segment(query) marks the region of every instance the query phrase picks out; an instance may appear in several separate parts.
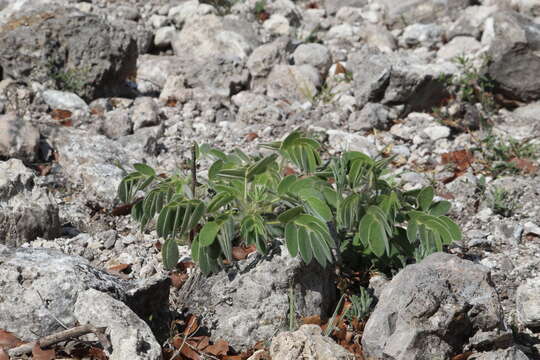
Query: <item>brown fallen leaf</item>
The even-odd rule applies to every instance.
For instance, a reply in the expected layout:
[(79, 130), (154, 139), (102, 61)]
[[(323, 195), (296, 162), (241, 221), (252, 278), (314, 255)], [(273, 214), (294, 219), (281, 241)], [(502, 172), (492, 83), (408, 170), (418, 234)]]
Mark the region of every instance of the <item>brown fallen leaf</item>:
[(246, 141), (251, 142), (258, 138), (259, 136), (258, 134), (254, 132), (247, 133), (245, 137)]
[(49, 174), (52, 168), (51, 164), (40, 164), (36, 166), (36, 168), (39, 174), (39, 176), (45, 176)]
[(111, 214), (113, 216), (122, 216), (129, 215), (131, 212), (133, 205), (133, 204), (129, 203), (131, 204), (124, 204), (117, 206), (116, 207), (112, 209)]
[(178, 103), (177, 99), (171, 98), (167, 100), (165, 106), (170, 107), (176, 107), (177, 105), (177, 101)]
[(463, 149), (465, 150), (459, 150), (446, 153), (441, 155), (441, 161), (442, 165), (451, 163), (455, 165), (456, 169), (460, 172), (464, 172), (474, 161), (474, 157), (470, 151)]
[(172, 272), (170, 275), (171, 285), (172, 286), (177, 289), (180, 289), (185, 282), (189, 277), (189, 275), (185, 273)]
[(184, 358), (191, 360), (199, 360), (202, 358), (201, 357), (198, 352), (194, 350), (188, 345), (189, 341), (186, 341), (186, 344), (183, 345), (180, 351), (180, 352)]
[(40, 345), (36, 341), (36, 343), (32, 349), (32, 358), (35, 360), (54, 360), (55, 358), (55, 353), (54, 349), (45, 350), (41, 349)]
[(513, 158), (510, 162), (514, 164), (518, 169), (527, 174), (533, 174), (538, 170), (538, 166), (532, 161), (528, 159), (518, 158)]
[(282, 172), (283, 176), (294, 175), (296, 174), (296, 171), (292, 168), (288, 166), (285, 166)]
[(3, 348), (0, 348), (0, 360), (10, 360), (9, 357)]
[(466, 352), (455, 356), (450, 360), (466, 360), (474, 353), (471, 351)]
[(226, 355), (229, 349), (229, 345), (227, 341), (223, 340), (218, 340), (215, 344), (211, 345), (210, 345), (204, 349), (205, 352), (211, 354), (215, 356), (219, 356)]
[(51, 116), (53, 120), (62, 121), (71, 118), (72, 114), (72, 112), (67, 110), (59, 109), (55, 109), (51, 111)]
[(184, 337), (185, 336), (189, 336), (193, 334), (197, 331), (199, 326), (197, 317), (193, 315), (189, 315), (189, 317), (185, 328), (183, 332)]
[(336, 65), (335, 70), (335, 74), (346, 74), (347, 72), (347, 70), (341, 62), (337, 62)]
[(20, 339), (16, 337), (13, 333), (3, 330), (0, 329), (0, 349), (4, 349), (7, 350), (17, 346), (23, 343)]
[(132, 264), (126, 264), (122, 263), (122, 264), (115, 265), (108, 268), (107, 270), (110, 272), (121, 272), (128, 273), (130, 269), (131, 265)]
[(322, 322), (321, 323), (321, 319), (319, 315), (315, 315), (311, 316), (305, 317), (301, 319), (304, 325), (305, 324), (309, 324), (318, 325), (320, 326)]
[(247, 258), (248, 253), (241, 247), (233, 247), (232, 250), (232, 255), (235, 260), (243, 260)]

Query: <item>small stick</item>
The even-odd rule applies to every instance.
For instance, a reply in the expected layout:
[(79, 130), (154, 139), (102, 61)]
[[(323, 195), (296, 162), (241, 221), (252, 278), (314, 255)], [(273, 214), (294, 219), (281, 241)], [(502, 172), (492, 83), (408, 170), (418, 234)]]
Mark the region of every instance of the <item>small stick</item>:
[[(41, 347), (47, 347), (63, 341), (68, 340), (72, 338), (92, 333), (96, 334), (100, 340), (100, 342), (103, 337), (99, 335), (104, 334), (106, 327), (97, 327), (87, 324), (89, 325), (85, 325), (79, 326), (66, 330), (47, 336), (41, 338), (37, 341)], [(11, 357), (21, 356), (22, 355), (31, 353), (34, 346), (36, 342), (30, 342), (8, 350), (8, 355)]]

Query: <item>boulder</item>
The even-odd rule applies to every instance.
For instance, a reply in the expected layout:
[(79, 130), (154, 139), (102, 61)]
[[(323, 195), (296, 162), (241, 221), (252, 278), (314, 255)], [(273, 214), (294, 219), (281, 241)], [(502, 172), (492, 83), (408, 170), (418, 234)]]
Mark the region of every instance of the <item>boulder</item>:
[(365, 327), (362, 343), (365, 354), (372, 357), (393, 360), (427, 360), (435, 357), (448, 358), (461, 353), (471, 337), (480, 332), (486, 332), (503, 328), (502, 319), (502, 312), (496, 291), (490, 279), (490, 273), (487, 268), (445, 253), (436, 253), (427, 257), (420, 263), (408, 266), (398, 273), (383, 290), (376, 306)]
[(42, 95), (43, 99), (51, 109), (58, 109), (67, 110), (71, 111), (78, 110), (88, 111), (88, 106), (84, 100), (83, 100), (77, 95), (73, 93), (54, 90), (45, 90)]
[(91, 288), (106, 292), (118, 299), (125, 298), (126, 283), (118, 278), (93, 268), (86, 260), (80, 257), (67, 255), (55, 250), (45, 249), (23, 248), (13, 249), (0, 245), (0, 328), (9, 331), (26, 340), (31, 340), (63, 330), (61, 323), (69, 327), (75, 326), (77, 321), (73, 312), (78, 295), (84, 291)]
[(270, 355), (273, 360), (319, 359), (330, 360), (355, 360), (355, 355), (349, 352), (344, 348), (337, 344), (329, 337), (323, 336), (321, 328), (317, 325), (303, 325), (296, 331), (283, 332), (274, 337), (270, 346)]
[(292, 258), (284, 246), (280, 246), (272, 256), (262, 257), (254, 252), (245, 260), (238, 262), (238, 269), (231, 269), (214, 274), (206, 278), (199, 273), (194, 274), (183, 287), (181, 296), (177, 301), (179, 308), (188, 307), (190, 312), (202, 316), (202, 324), (207, 327), (213, 340), (224, 339), (237, 351), (246, 350), (259, 341), (268, 341), (279, 331), (285, 329), (288, 324), (287, 315), (290, 305), (289, 294), (294, 294), (296, 313), (300, 317), (318, 315), (324, 318), (331, 314), (336, 296), (332, 274), (329, 269), (322, 269), (316, 262), (307, 266), (298, 258)]
[(46, 190), (34, 185), (34, 173), (24, 165), (20, 160), (12, 159), (0, 163), (0, 244), (11, 246), (19, 246), (26, 242), (31, 241), (39, 237), (50, 239), (57, 237), (61, 233), (58, 209), (55, 201), (51, 198)]
[(528, 279), (525, 283), (519, 286), (516, 293), (516, 303), (518, 319), (524, 325), (532, 329), (540, 329), (540, 276), (532, 279)]
[(254, 31), (251, 24), (238, 18), (222, 18), (211, 14), (203, 16), (196, 16), (187, 21), (180, 32), (178, 32), (172, 41), (172, 47), (176, 55), (191, 54), (193, 60), (204, 62), (209, 59), (216, 58), (228, 59), (233, 58), (245, 60), (258, 44)]
[(13, 112), (1, 115), (0, 116), (0, 159), (5, 158), (16, 158), (28, 162), (33, 162), (39, 159), (38, 154), (40, 134), (37, 128), (20, 116)]
[(137, 43), (130, 33), (121, 26), (115, 26), (100, 17), (62, 6), (35, 7), (26, 12), (16, 12), (0, 29), (0, 60), (4, 76), (19, 80), (25, 79), (51, 85), (74, 92), (87, 101), (124, 90), (126, 78), (134, 73), (137, 55)]
[(509, 98), (527, 102), (540, 99), (540, 78), (529, 74), (540, 73), (540, 36), (540, 25), (532, 19), (510, 11), (498, 12), (485, 21), (485, 27), (481, 42), (489, 47), (488, 53), (490, 60), (487, 69), (487, 73), (494, 83), (497, 91)]
[(50, 134), (49, 140), (54, 149), (58, 152), (59, 158), (58, 162), (61, 167), (61, 171), (74, 185), (82, 188), (86, 198), (100, 203), (106, 206), (110, 206), (114, 203), (117, 196), (117, 188), (123, 176), (122, 170), (116, 164), (128, 166), (133, 163), (142, 161), (143, 157), (142, 151), (145, 144), (138, 144), (141, 152), (127, 152), (124, 146), (102, 135), (91, 135), (81, 130), (65, 128), (59, 128)]
[(295, 65), (309, 64), (318, 69), (320, 74), (324, 77), (330, 68), (332, 64), (332, 58), (329, 50), (323, 45), (314, 43), (308, 44), (303, 44), (297, 47), (293, 54)]
[(305, 64), (303, 65), (275, 65), (267, 79), (267, 95), (272, 98), (280, 100), (285, 99), (290, 102), (296, 101), (302, 103), (314, 100), (318, 92), (318, 88), (321, 84), (321, 79), (318, 70), (310, 65)]
[(386, 19), (388, 24), (392, 26), (402, 26), (407, 24), (422, 23), (429, 23), (438, 21), (443, 17), (455, 18), (461, 11), (470, 5), (471, 0), (404, 0), (397, 2), (394, 0), (376, 0), (376, 2), (386, 7)]
[(142, 320), (127, 306), (122, 302), (110, 296), (106, 293), (91, 288), (80, 293), (74, 305), (74, 316), (80, 324), (90, 324), (97, 327), (106, 327), (106, 333), (110, 338), (112, 349), (109, 359), (114, 360), (134, 359), (135, 360), (157, 360), (162, 359), (162, 353), (160, 344), (157, 341), (149, 326)]
[(378, 49), (365, 46), (358, 52), (351, 54), (348, 68), (353, 74), (353, 83), (357, 106), (361, 108), (369, 102), (379, 102), (385, 105), (405, 105), (405, 112), (429, 110), (447, 96), (446, 86), (442, 78), (451, 75), (457, 71), (456, 65), (450, 62), (429, 64), (421, 58), (411, 55), (391, 53), (392, 54), (383, 53)]
[(247, 67), (253, 77), (266, 77), (272, 69), (275, 64), (286, 62), (287, 56), (287, 49), (290, 44), (289, 38), (281, 37), (269, 43), (259, 46), (252, 52), (247, 61)]

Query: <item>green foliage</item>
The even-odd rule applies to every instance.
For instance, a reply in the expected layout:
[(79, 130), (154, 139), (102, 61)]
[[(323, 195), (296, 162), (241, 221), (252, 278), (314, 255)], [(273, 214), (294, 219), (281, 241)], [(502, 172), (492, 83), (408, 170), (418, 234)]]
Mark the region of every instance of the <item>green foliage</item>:
[(266, 0), (258, 0), (255, 4), (254, 12), (257, 17), (258, 17), (263, 13), (266, 11)]
[(496, 187), (492, 190), (488, 199), (488, 203), (494, 214), (500, 215), (504, 217), (509, 217), (513, 215), (517, 207), (516, 202), (512, 198), (511, 194), (503, 188)]
[(521, 141), (511, 138), (505, 139), (497, 135), (490, 134), (477, 142), (477, 146), (471, 150), (480, 155), (484, 164), (484, 170), (493, 177), (497, 177), (505, 175), (513, 175), (523, 173), (523, 169), (519, 168), (516, 162), (511, 161), (514, 159), (537, 159), (540, 150), (538, 145), (532, 142), (532, 138)]
[(370, 313), (373, 301), (372, 297), (365, 288), (361, 287), (359, 295), (353, 295), (350, 297), (351, 305), (346, 314), (346, 316), (350, 321), (355, 318), (361, 321), (365, 319)]
[(234, 5), (240, 1), (241, 0), (200, 0), (200, 3), (202, 3), (210, 5), (214, 7), (217, 11), (219, 15), (224, 16), (231, 13), (231, 9)]
[(89, 68), (67, 69), (57, 69), (55, 65), (51, 62), (49, 66), (49, 74), (50, 78), (54, 80), (56, 86), (59, 90), (71, 92), (78, 94), (82, 93), (88, 81), (87, 79), (87, 75), (90, 70)]
[[(166, 240), (163, 252), (164, 264), (169, 270), (176, 265), (178, 254), (173, 248), (177, 241), (193, 239), (191, 250), (193, 258), (205, 273), (218, 270), (224, 259), (232, 261), (232, 247), (240, 245), (255, 245), (260, 254), (266, 254), (275, 238), (283, 238), (291, 255), (301, 257), (306, 264), (314, 260), (324, 267), (337, 261), (340, 253), (353, 264), (359, 261), (386, 266), (400, 266), (418, 257), (418, 248), (423, 256), (435, 251), (441, 251), (443, 246), (461, 238), (459, 227), (444, 215), (451, 209), (447, 201), (434, 201), (434, 190), (430, 187), (404, 193), (387, 180), (387, 166), (390, 159), (373, 159), (359, 152), (346, 152), (322, 162), (319, 142), (296, 131), (280, 141), (263, 145), (271, 153), (265, 156), (250, 156), (237, 149), (227, 154), (206, 145), (196, 147), (198, 156), (212, 160), (206, 179), (198, 179), (193, 191), (193, 176), (177, 174), (167, 177), (157, 176), (153, 169), (143, 164), (134, 164), (134, 171), (126, 175), (119, 186), (118, 195), (122, 202), (133, 204), (132, 217), (141, 223), (142, 230), (155, 218), (157, 234)], [(296, 174), (282, 175), (290, 165), (296, 169)]]

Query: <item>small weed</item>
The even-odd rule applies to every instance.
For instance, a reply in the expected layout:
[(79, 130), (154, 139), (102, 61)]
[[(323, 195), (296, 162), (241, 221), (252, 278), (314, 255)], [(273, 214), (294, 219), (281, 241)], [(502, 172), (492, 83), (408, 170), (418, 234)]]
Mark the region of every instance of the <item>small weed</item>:
[(214, 7), (217, 11), (220, 16), (224, 16), (229, 14), (231, 13), (231, 9), (234, 5), (240, 1), (241, 0), (200, 0), (200, 3), (202, 3), (210, 5)]
[(504, 217), (509, 217), (513, 215), (517, 207), (516, 202), (512, 198), (510, 193), (506, 190), (500, 187), (496, 187), (491, 191), (489, 199), (489, 206), (492, 210), (494, 214), (500, 215)]
[(365, 288), (361, 287), (360, 290), (360, 295), (354, 295), (350, 296), (351, 306), (349, 310), (345, 316), (351, 321), (356, 318), (357, 320), (361, 321), (367, 318), (371, 310), (373, 299)]
[(480, 154), (484, 163), (484, 168), (491, 176), (496, 177), (504, 175), (518, 174), (522, 172), (521, 168), (516, 165), (515, 159), (536, 159), (540, 150), (537, 144), (532, 143), (530, 139), (519, 141), (513, 138), (504, 139), (499, 136), (493, 135), (488, 136), (478, 141), (477, 147), (472, 149), (475, 152)]
[(73, 69), (58, 69), (52, 62), (49, 66), (49, 75), (54, 81), (57, 89), (64, 91), (72, 92), (78, 94), (82, 93), (87, 82), (87, 76), (90, 70), (89, 68)]

